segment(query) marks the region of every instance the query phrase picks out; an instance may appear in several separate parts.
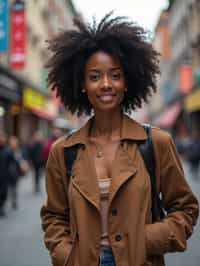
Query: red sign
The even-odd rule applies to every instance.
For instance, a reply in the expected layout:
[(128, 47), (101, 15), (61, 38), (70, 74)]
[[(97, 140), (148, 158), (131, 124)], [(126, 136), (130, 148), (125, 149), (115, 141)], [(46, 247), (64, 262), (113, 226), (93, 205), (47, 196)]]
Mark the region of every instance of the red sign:
[(24, 67), (25, 66), (26, 56), (25, 48), (26, 42), (26, 31), (25, 14), (24, 5), (22, 2), (14, 3), (11, 9), (10, 20), (10, 64), (11, 68), (16, 69), (20, 69)]
[(188, 65), (187, 64), (183, 65), (180, 65), (179, 68), (179, 84), (180, 90), (183, 94), (187, 94), (188, 93), (192, 90), (193, 84), (193, 83), (192, 66), (188, 64)]

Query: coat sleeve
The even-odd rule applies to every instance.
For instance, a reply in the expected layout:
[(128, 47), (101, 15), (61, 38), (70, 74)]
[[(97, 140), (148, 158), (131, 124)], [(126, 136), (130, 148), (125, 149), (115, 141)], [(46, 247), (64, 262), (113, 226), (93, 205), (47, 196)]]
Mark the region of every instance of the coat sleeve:
[(70, 254), (72, 247), (72, 238), (70, 232), (69, 213), (69, 209), (65, 185), (63, 181), (63, 170), (59, 163), (59, 157), (55, 150), (56, 150), (54, 146), (51, 150), (46, 166), (45, 179), (46, 177), (46, 186), (47, 198), (46, 203), (41, 207), (41, 213), (42, 227), (44, 231), (44, 238), (45, 244), (50, 253), (53, 266), (59, 266), (64, 265)]
[(161, 255), (168, 252), (184, 251), (186, 248), (186, 242), (193, 232), (193, 227), (196, 223), (198, 215), (198, 203), (185, 179), (183, 169), (174, 143), (170, 135), (161, 132), (161, 136), (159, 139), (158, 143), (154, 143), (157, 171), (160, 190), (162, 194), (164, 206), (167, 213), (166, 217), (162, 220), (153, 224), (149, 224), (145, 225), (147, 256), (157, 255)]

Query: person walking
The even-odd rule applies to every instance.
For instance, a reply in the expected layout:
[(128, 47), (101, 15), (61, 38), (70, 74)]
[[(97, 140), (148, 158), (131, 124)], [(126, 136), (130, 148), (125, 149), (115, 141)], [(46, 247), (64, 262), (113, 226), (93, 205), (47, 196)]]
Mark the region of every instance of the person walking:
[(6, 165), (7, 161), (6, 148), (6, 140), (3, 134), (1, 132), (0, 134), (0, 217), (4, 217), (6, 214), (5, 210), (5, 206), (7, 198), (8, 192), (8, 184), (7, 169)]
[[(51, 257), (53, 266), (86, 266), (90, 265), (109, 266), (133, 266), (149, 265), (160, 266), (164, 265), (163, 255), (168, 252), (184, 251), (186, 247), (186, 241), (191, 235), (198, 216), (198, 202), (186, 181), (178, 154), (171, 136), (158, 128), (151, 128), (156, 167), (157, 192), (162, 194), (163, 204), (166, 211), (165, 218), (157, 217), (156, 221), (152, 222), (152, 194), (149, 174), (146, 168), (137, 143), (147, 140), (147, 134), (142, 125), (126, 115), (142, 105), (143, 101), (148, 102), (148, 98), (156, 89), (156, 78), (159, 71), (158, 53), (154, 49), (148, 40), (145, 30), (123, 17), (113, 17), (109, 13), (98, 24), (86, 25), (81, 20), (75, 19), (75, 29), (63, 31), (49, 42), (49, 47), (52, 53), (47, 65), (49, 69), (48, 78), (48, 83), (51, 88), (56, 90), (67, 110), (79, 115), (86, 114), (91, 116), (86, 125), (70, 135), (60, 138), (52, 145), (46, 166), (46, 185), (47, 199), (41, 210), (41, 217), (44, 234), (44, 240)], [(72, 166), (71, 174), (65, 163), (64, 156), (64, 150), (68, 150), (78, 146), (78, 152)]]
[(22, 149), (21, 151), (18, 138), (15, 136), (10, 136), (8, 140), (7, 156), (7, 164), (6, 162), (7, 170), (7, 175), (11, 200), (12, 207), (14, 210), (18, 208), (18, 190), (19, 178), (27, 172), (29, 168), (27, 161), (23, 158)]
[(192, 128), (191, 140), (189, 145), (188, 146), (186, 150), (186, 158), (188, 161), (190, 165), (190, 169), (193, 177), (195, 180), (199, 180), (200, 178), (200, 157), (200, 129), (198, 128)]
[(46, 164), (49, 154), (52, 144), (61, 136), (62, 136), (63, 132), (61, 128), (56, 127), (52, 127), (51, 129), (49, 138), (45, 141), (44, 142), (42, 146), (41, 153), (41, 157), (44, 165), (46, 165)]
[(31, 161), (33, 168), (34, 174), (33, 172), (34, 184), (34, 193), (36, 194), (40, 192), (41, 190), (41, 186), (40, 181), (42, 172), (44, 165), (42, 157), (42, 151), (43, 143), (43, 139), (40, 131), (36, 131), (33, 136), (33, 141), (29, 148), (29, 153), (28, 151), (30, 161)]

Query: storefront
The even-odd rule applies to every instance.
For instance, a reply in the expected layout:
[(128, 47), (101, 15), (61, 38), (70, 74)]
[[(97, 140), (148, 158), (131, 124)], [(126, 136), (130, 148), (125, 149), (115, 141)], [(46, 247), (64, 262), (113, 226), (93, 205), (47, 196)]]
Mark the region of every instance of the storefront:
[(186, 111), (189, 115), (190, 121), (190, 127), (191, 129), (195, 129), (199, 131), (200, 133), (200, 88), (198, 88), (195, 90), (185, 98), (184, 103), (184, 107)]
[(57, 116), (57, 111), (58, 113), (57, 106), (53, 102), (40, 92), (29, 87), (25, 87), (23, 91), (22, 102), (23, 106), (23, 110), (21, 120), (21, 125), (23, 129), (21, 133), (21, 139), (25, 142), (29, 141), (31, 136), (35, 130), (40, 130), (43, 134), (44, 136), (48, 135), (48, 132), (52, 122)]
[[(0, 130), (7, 135), (17, 135), (18, 125), (18, 119), (16, 119), (16, 115), (17, 115), (16, 111), (20, 111), (21, 99), (22, 91), (22, 87), (21, 83), (16, 76), (9, 72), (9, 70), (1, 66), (0, 67)], [(13, 114), (13, 106), (15, 106), (15, 111)]]
[(6, 112), (7, 106), (5, 102), (1, 100), (0, 101), (0, 133), (6, 133), (8, 132), (5, 132), (6, 124)]
[(155, 125), (168, 131), (173, 137), (175, 141), (187, 138), (188, 137), (190, 133), (189, 131), (187, 115), (184, 111), (183, 106), (181, 99), (178, 99), (180, 100), (176, 100), (173, 104), (168, 105), (162, 113), (155, 119), (154, 124)]
[(178, 118), (178, 117), (180, 114), (182, 109), (181, 104), (179, 101), (176, 101), (176, 102), (166, 107), (164, 111), (155, 119), (154, 124), (155, 125), (165, 129), (169, 129), (172, 128)]

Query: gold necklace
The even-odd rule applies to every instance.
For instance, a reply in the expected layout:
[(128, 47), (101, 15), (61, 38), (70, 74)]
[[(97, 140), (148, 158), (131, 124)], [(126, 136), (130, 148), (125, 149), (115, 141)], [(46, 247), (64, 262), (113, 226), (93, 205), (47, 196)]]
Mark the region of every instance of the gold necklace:
[[(98, 145), (97, 144), (94, 140), (90, 140), (92, 144), (94, 144), (96, 151), (96, 156), (97, 158), (101, 158), (105, 157), (103, 156), (103, 152), (102, 149), (99, 148), (102, 146)], [(90, 138), (92, 135), (93, 127), (93, 123), (90, 129)]]
[(94, 142), (96, 141), (91, 141), (91, 143), (93, 143), (96, 149), (96, 157), (99, 158), (103, 158), (104, 157), (102, 149), (101, 150), (100, 145), (96, 145), (98, 144)]
[[(103, 159), (104, 157), (103, 150), (101, 146), (101, 145), (98, 144), (91, 140), (91, 144), (92, 142), (95, 146), (96, 150), (96, 157), (99, 158)], [(90, 133), (90, 137), (92, 134), (91, 132), (93, 128), (91, 128)], [(120, 130), (120, 137), (121, 135), (121, 128)]]
[(97, 158), (103, 158), (104, 156), (103, 157), (103, 152), (104, 151), (100, 150), (100, 146), (95, 143), (95, 148), (96, 146), (97, 155), (96, 153)]

